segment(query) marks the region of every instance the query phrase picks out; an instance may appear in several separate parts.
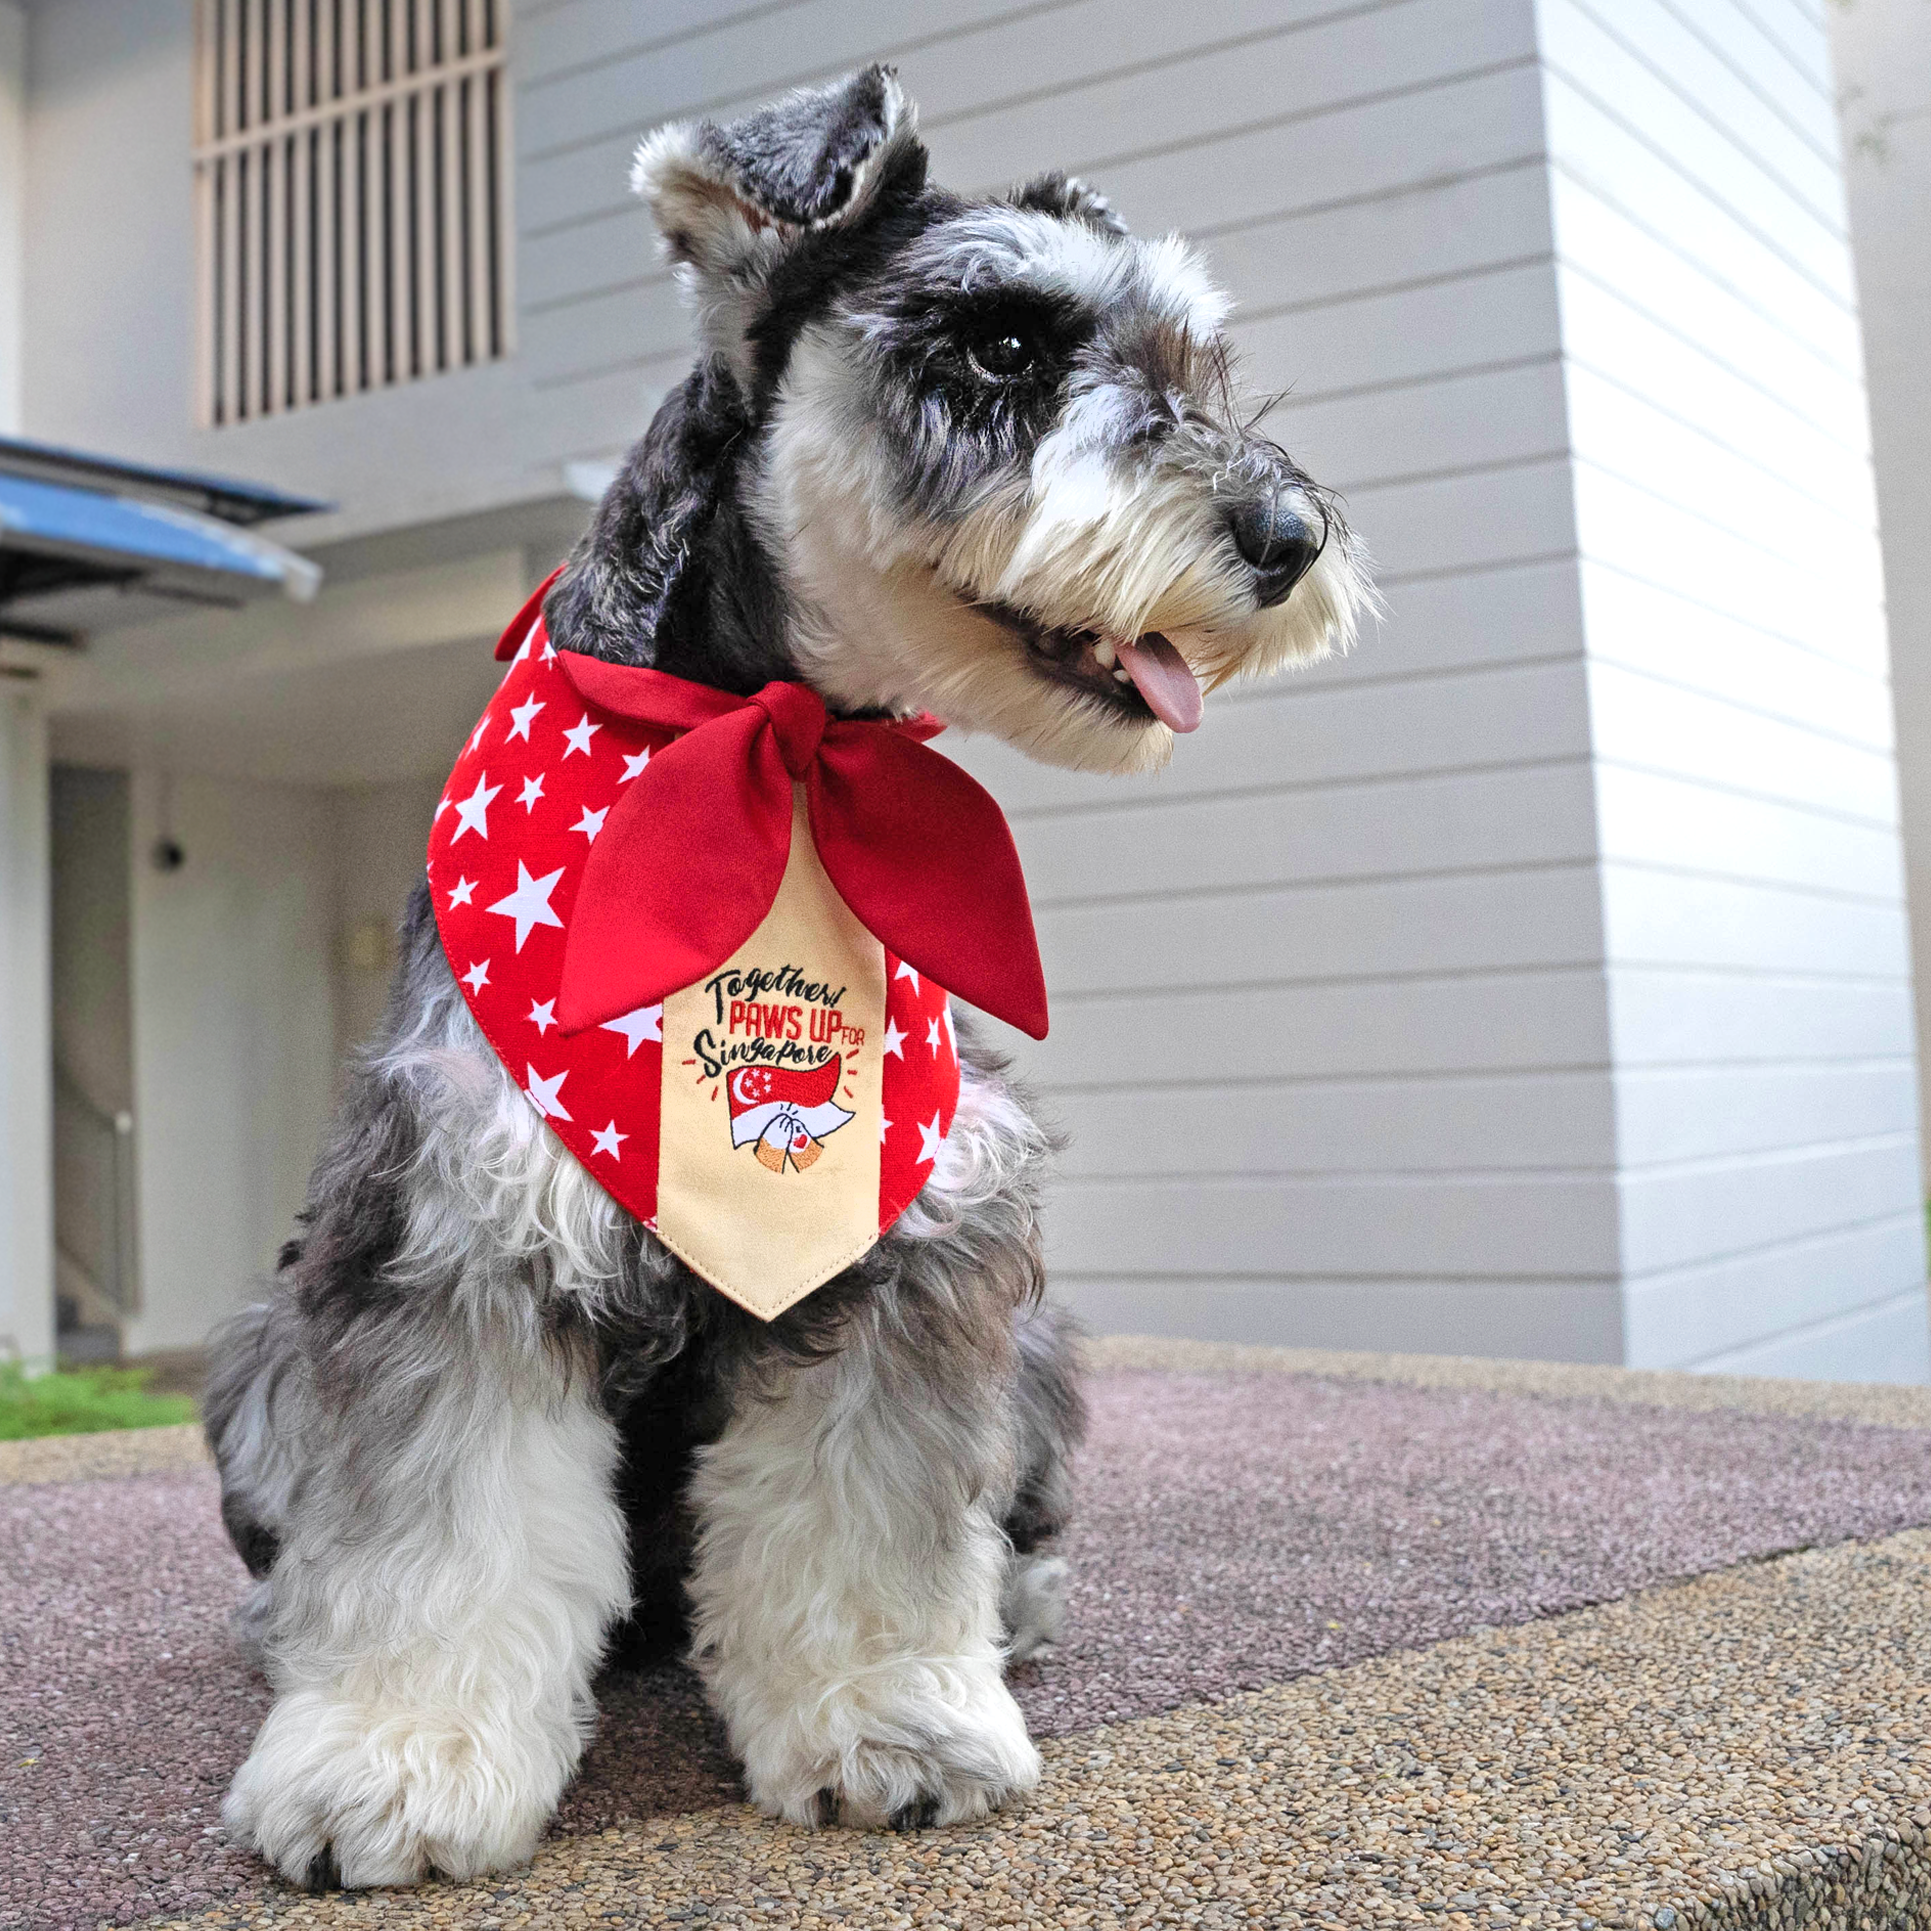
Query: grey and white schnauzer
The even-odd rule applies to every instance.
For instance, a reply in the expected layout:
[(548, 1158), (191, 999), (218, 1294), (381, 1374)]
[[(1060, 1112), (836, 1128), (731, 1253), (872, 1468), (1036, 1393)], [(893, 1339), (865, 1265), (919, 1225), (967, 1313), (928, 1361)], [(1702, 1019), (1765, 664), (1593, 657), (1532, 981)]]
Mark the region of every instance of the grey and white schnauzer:
[[(970, 1821), (1035, 1784), (1041, 1768), (1003, 1670), (1058, 1629), (1066, 1566), (1045, 1551), (1065, 1518), (1082, 1411), (1068, 1326), (1040, 1305), (1039, 1193), (1052, 1141), (1000, 1059), (958, 1024), (964, 1083), (956, 1120), (923, 1193), (866, 1258), (766, 1325), (714, 1292), (614, 1203), (553, 1136), (471, 1020), (418, 887), (387, 1018), (361, 1057), (270, 1296), (222, 1334), (206, 1408), (228, 1529), (257, 1582), (238, 1620), (278, 1693), (223, 1811), (230, 1830), (299, 1884), (390, 1884), (487, 1872), (528, 1859), (583, 1751), (600, 1660), (688, 1647), (760, 1808), (803, 1825)], [(1345, 646), (1370, 592), (1334, 504), (1236, 412), (1222, 327), (1228, 305), (1180, 239), (1135, 240), (1099, 194), (1057, 175), (981, 200), (929, 186), (912, 105), (877, 67), (731, 123), (668, 126), (642, 144), (633, 175), (699, 317), (699, 364), (656, 414), (546, 604), (555, 644), (749, 694), (773, 679), (805, 679), (837, 714), (932, 713), (1061, 765), (1107, 773), (1155, 770), (1199, 717), (1201, 689)]]

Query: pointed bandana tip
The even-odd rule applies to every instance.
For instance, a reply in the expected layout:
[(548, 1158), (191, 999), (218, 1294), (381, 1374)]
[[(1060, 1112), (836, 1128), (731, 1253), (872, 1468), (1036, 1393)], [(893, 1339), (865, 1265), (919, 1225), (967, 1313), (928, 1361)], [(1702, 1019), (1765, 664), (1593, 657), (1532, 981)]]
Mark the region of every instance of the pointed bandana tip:
[(790, 855), (793, 783), (802, 784), (817, 857), (844, 903), (885, 948), (971, 1003), (1039, 1039), (1048, 1031), (1045, 988), (1023, 876), (1008, 828), (994, 800), (966, 772), (922, 743), (934, 723), (833, 720), (807, 685), (773, 681), (747, 700), (656, 671), (615, 664), (565, 651), (557, 664), (586, 706), (645, 726), (682, 733), (622, 789), (586, 859), (566, 952), (557, 1016), (566, 1033), (593, 1027), (705, 978), (742, 946), (771, 910)]

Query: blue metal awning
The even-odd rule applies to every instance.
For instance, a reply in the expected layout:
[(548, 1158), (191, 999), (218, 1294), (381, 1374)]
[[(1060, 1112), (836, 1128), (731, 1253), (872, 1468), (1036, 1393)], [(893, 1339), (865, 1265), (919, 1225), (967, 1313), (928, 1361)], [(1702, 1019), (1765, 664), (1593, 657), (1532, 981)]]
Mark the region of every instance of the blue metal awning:
[(278, 593), (304, 602), (315, 595), (321, 574), (316, 564), (242, 526), (327, 506), (197, 474), (166, 472), (0, 438), (0, 632), (46, 642), (67, 642), (101, 622), (136, 620), (184, 603), (229, 606)]

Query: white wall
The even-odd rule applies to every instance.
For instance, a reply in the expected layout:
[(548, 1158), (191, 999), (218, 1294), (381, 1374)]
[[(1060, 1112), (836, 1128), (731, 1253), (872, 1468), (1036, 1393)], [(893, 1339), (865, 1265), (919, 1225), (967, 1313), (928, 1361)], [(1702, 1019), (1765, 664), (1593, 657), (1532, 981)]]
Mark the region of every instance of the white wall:
[(1691, 10), (1660, 0), (1540, 0), (1538, 11), (1589, 678), (1617, 1110), (1628, 1359), (1639, 1364), (1923, 1378), (1930, 1371), (1906, 928), (1880, 571), (1859, 336), (1823, 8), (1801, 0), (1738, 0)]
[[(163, 778), (145, 769), (133, 781), (133, 999), (143, 1308), (124, 1333), (130, 1353), (196, 1345), (214, 1319), (242, 1301), (271, 1263), (302, 1200), (329, 1105), (335, 1048), (330, 813), (326, 795), (292, 787), (197, 777)], [(165, 826), (187, 854), (180, 870), (159, 872), (146, 856)]]
[[(1931, 338), (1931, 7), (1922, 0), (1839, 0), (1830, 13), (1867, 365), (1891, 642), (1905, 842), (1917, 959), (1917, 1036), (1931, 1038), (1931, 376), (1924, 347)], [(1921, 1125), (1921, 1147), (1931, 1149), (1931, 1133)], [(1921, 1122), (1931, 1094), (1921, 1091)]]
[(23, 234), (26, 205), (26, 113), (28, 78), (28, 19), (18, 0), (0, 0), (0, 436), (19, 433), (22, 397), (22, 302)]
[(47, 725), (37, 694), (28, 688), (0, 680), (0, 1358), (22, 1357), (44, 1365), (53, 1353), (54, 1275), (51, 1120), (50, 955)]

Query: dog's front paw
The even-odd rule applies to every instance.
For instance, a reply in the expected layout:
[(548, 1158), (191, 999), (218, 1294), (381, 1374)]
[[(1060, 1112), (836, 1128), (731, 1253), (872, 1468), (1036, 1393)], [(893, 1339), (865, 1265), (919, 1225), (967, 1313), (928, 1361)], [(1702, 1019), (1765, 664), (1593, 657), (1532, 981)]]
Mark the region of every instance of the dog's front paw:
[(269, 1714), (225, 1801), (222, 1818), (235, 1840), (256, 1850), (292, 1882), (312, 1889), (413, 1884), (433, 1873), (462, 1879), (528, 1862), (580, 1747), (570, 1725), (551, 1733), (484, 1721), (465, 1711), (407, 1711), (300, 1691), (284, 1696)]
[(776, 1710), (751, 1734), (739, 1731), (749, 1795), (764, 1812), (804, 1826), (901, 1827), (971, 1823), (1038, 1783), (1041, 1763), (1018, 1708), (1005, 1686), (997, 1658), (904, 1661), (839, 1684), (800, 1683), (788, 1709)]

